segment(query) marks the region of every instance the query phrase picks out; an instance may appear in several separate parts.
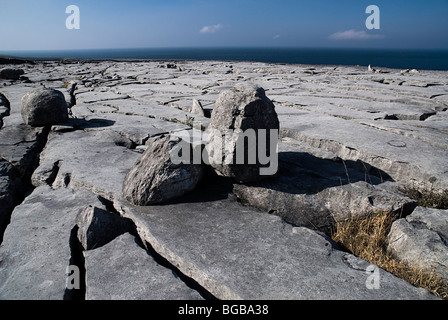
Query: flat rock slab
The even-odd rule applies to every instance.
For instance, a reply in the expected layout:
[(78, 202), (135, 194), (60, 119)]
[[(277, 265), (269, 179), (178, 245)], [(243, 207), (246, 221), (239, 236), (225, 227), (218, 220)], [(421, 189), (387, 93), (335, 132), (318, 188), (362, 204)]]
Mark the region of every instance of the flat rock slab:
[(79, 131), (60, 133), (51, 132), (47, 144), (40, 157), (41, 163), (32, 176), (32, 181), (35, 186), (49, 183), (57, 187), (69, 187), (75, 189), (87, 189), (110, 200), (121, 196), (123, 179), (129, 170), (141, 154), (120, 145), (126, 142), (121, 135), (111, 130), (89, 132)]
[(136, 207), (121, 201), (116, 201), (114, 205), (122, 215), (133, 220), (142, 239), (146, 240), (154, 249), (187, 276), (192, 278), (219, 299), (276, 299), (280, 300), (295, 299), (426, 299), (434, 298), (426, 290), (418, 289), (382, 270), (380, 272), (381, 290), (371, 290), (366, 287), (368, 262), (336, 249), (328, 238), (319, 233), (303, 227), (294, 227), (284, 222), (281, 218), (242, 206), (224, 192), (219, 192), (212, 186), (206, 186), (176, 204), (160, 206)]
[(86, 264), (86, 300), (203, 300), (198, 292), (190, 288), (178, 278), (174, 275), (172, 271), (158, 264), (145, 250), (138, 246), (133, 236), (128, 233), (125, 233), (106, 245), (102, 247), (84, 252)]
[(0, 157), (4, 160), (16, 166), (19, 171), (23, 173), (28, 172), (30, 175), (33, 169), (36, 154), (43, 147), (45, 138), (48, 133), (48, 129), (42, 127), (36, 128), (22, 124), (17, 126), (4, 126), (0, 132)]
[[(117, 132), (131, 140), (138, 145), (144, 145), (147, 139), (151, 137), (167, 133), (191, 129), (187, 125), (176, 122), (171, 122), (149, 117), (150, 116), (136, 115), (124, 115), (118, 112), (117, 110), (106, 105), (76, 105), (75, 114), (86, 122), (78, 121), (79, 125), (77, 127), (86, 130), (84, 131), (112, 130)], [(100, 124), (102, 122), (109, 125), (105, 126), (89, 126), (89, 123), (96, 123)], [(75, 118), (72, 122), (76, 126)]]
[[(116, 100), (102, 101), (103, 106), (102, 110), (98, 109), (98, 102), (91, 106), (87, 104), (82, 104), (74, 106), (72, 109), (74, 116), (81, 117), (92, 116), (92, 109), (100, 112), (109, 113), (114, 110), (118, 114), (122, 115), (123, 118), (127, 115), (131, 115), (148, 117), (173, 122), (186, 124), (194, 121), (201, 122), (205, 127), (209, 125), (210, 119), (199, 115), (183, 111), (176, 108), (163, 105), (153, 102), (143, 102), (132, 99), (120, 99)], [(104, 110), (104, 106), (109, 107)]]
[(62, 300), (66, 292), (66, 270), (69, 265), (72, 254), (70, 243), (73, 239), (72, 231), (76, 225), (76, 219), (79, 212), (90, 205), (101, 206), (96, 195), (87, 191), (75, 191), (68, 189), (53, 190), (48, 186), (43, 186), (38, 188), (20, 205), (15, 208), (11, 218), (11, 222), (5, 232), (3, 242), (0, 247), (0, 299), (15, 300)]
[[(424, 188), (432, 188), (436, 190), (442, 190), (448, 188), (448, 178), (446, 174), (446, 150), (390, 130), (381, 130), (352, 121), (345, 120), (326, 115), (316, 117), (314, 113), (306, 111), (300, 111), (294, 108), (277, 108), (283, 136), (290, 137), (300, 141), (305, 142), (314, 147), (330, 151), (345, 160), (361, 160), (384, 171), (395, 180), (404, 182), (409, 185), (413, 183)], [(421, 157), (422, 154), (431, 155), (431, 157)]]

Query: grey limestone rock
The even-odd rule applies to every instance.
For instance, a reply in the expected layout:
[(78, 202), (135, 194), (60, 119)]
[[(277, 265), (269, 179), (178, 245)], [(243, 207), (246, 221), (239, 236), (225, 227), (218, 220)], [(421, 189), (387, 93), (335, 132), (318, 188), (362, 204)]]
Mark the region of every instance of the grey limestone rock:
[(147, 241), (157, 253), (163, 256), (185, 275), (193, 279), (209, 292), (219, 299), (269, 299), (282, 300), (313, 299), (434, 299), (426, 290), (416, 288), (404, 281), (382, 270), (378, 270), (380, 279), (380, 290), (370, 289), (366, 284), (369, 278), (367, 271), (370, 263), (339, 250), (327, 236), (304, 227), (295, 227), (285, 222), (279, 217), (263, 213), (255, 209), (242, 206), (232, 196), (226, 195), (217, 183), (203, 184), (179, 203), (149, 206), (133, 206), (123, 201), (115, 201), (114, 205), (123, 216), (133, 220), (143, 240)]
[(201, 300), (202, 298), (198, 292), (190, 288), (172, 273), (172, 271), (159, 265), (146, 251), (138, 246), (133, 236), (128, 233), (125, 233), (106, 245), (102, 247), (84, 252), (87, 272), (86, 277), (86, 300)]
[(123, 197), (127, 200), (136, 205), (146, 205), (166, 202), (183, 195), (193, 190), (203, 175), (203, 167), (201, 163), (195, 164), (192, 157), (192, 152), (190, 152), (190, 158), (184, 163), (175, 163), (172, 157), (176, 153), (185, 152), (186, 148), (192, 150), (191, 145), (186, 141), (180, 138), (174, 138), (172, 139), (167, 135), (148, 140), (147, 145), (150, 145), (127, 174), (123, 183)]
[[(50, 61), (20, 66), (30, 81), (0, 80), (0, 157), (0, 211), (6, 212), (0, 219), (6, 229), (0, 248), (0, 299), (67, 299), (66, 268), (76, 260), (86, 267), (87, 285), (85, 299), (159, 299), (198, 299), (197, 293), (189, 289), (177, 278), (195, 280), (195, 289), (221, 299), (432, 299), (432, 295), (340, 249), (325, 235), (311, 229), (324, 229), (348, 215), (360, 218), (380, 210), (410, 213), (417, 203), (397, 192), (398, 185), (410, 186), (420, 191), (443, 192), (448, 188), (447, 153), (448, 85), (446, 71), (421, 70), (417, 72), (383, 69), (376, 74), (363, 67), (281, 65), (252, 62), (176, 61), (177, 68), (158, 68), (166, 63), (152, 61), (65, 61)], [(205, 137), (214, 130), (221, 139), (229, 131), (270, 128), (280, 132), (277, 176), (260, 180), (259, 165), (217, 166), (213, 170), (232, 179), (209, 175), (191, 192), (168, 203), (134, 206), (123, 200), (123, 183), (130, 170), (139, 171), (141, 189), (152, 193), (157, 202), (199, 177), (176, 171), (183, 167), (166, 161), (169, 151), (145, 155), (151, 163), (133, 168), (145, 149), (156, 148), (155, 137), (168, 133), (172, 137), (184, 131), (194, 132), (198, 121)], [(389, 248), (399, 259), (434, 267), (441, 276), (446, 270), (446, 211), (418, 208), (413, 214), (396, 222), (389, 238)], [(59, 89), (66, 97), (56, 94), (65, 111), (70, 101), (72, 114), (70, 120), (35, 128), (23, 123), (21, 112), (22, 96), (40, 87)], [(214, 149), (227, 152), (218, 160), (234, 160), (235, 137), (229, 135), (227, 145)], [(372, 268), (378, 271), (380, 289), (368, 288)], [(195, 99), (204, 106), (207, 117), (190, 112)], [(67, 84), (77, 82), (76, 91), (67, 92)], [(206, 140), (193, 140), (193, 147), (203, 146)], [(21, 194), (28, 191), (29, 179), (36, 188), (32, 193)], [(258, 154), (249, 149), (244, 156)]]
[(56, 132), (50, 132), (46, 146), (40, 156), (40, 165), (34, 172), (31, 179), (34, 186), (49, 184), (56, 188), (87, 189), (107, 199), (111, 200), (117, 197), (121, 197), (123, 180), (126, 174), (138, 158), (140, 154), (123, 146), (123, 136), (111, 130), (102, 130), (87, 132), (83, 130), (75, 130), (77, 131), (60, 133)]
[(421, 207), (418, 207), (413, 213), (405, 218), (395, 221), (388, 236), (388, 250), (400, 260), (405, 262), (410, 265), (419, 268), (425, 268), (430, 271), (434, 271), (442, 278), (448, 282), (448, 210), (433, 209)]
[(191, 110), (191, 113), (197, 114), (201, 116), (205, 116), (205, 115), (202, 104), (197, 99), (193, 99)]
[[(264, 89), (256, 85), (239, 84), (232, 89), (221, 92), (214, 106), (210, 124), (207, 129), (208, 135), (208, 140), (206, 147), (210, 164), (218, 174), (233, 178), (240, 182), (256, 181), (264, 177), (260, 169), (267, 165), (260, 160), (260, 154), (270, 157), (275, 157), (277, 141), (271, 134), (271, 130), (279, 132), (279, 123), (274, 104), (266, 97)], [(244, 135), (254, 133), (256, 141), (251, 141), (249, 137), (247, 143)], [(264, 134), (265, 144), (259, 142)], [(264, 176), (273, 175), (277, 172), (275, 170)], [(272, 143), (276, 148), (270, 148)]]
[(71, 262), (73, 251), (73, 242), (77, 236), (71, 231), (76, 230), (77, 214), (89, 205), (102, 206), (96, 196), (88, 191), (75, 191), (68, 189), (53, 190), (48, 186), (41, 186), (34, 191), (23, 203), (16, 207), (12, 215), (11, 222), (6, 230), (3, 242), (0, 247), (0, 299), (13, 300), (63, 300), (66, 293), (66, 271)]
[(42, 126), (54, 124), (61, 122), (66, 122), (68, 119), (68, 109), (64, 94), (58, 90), (48, 89), (37, 89), (26, 94), (22, 99), (21, 113), (25, 124), (33, 126)]

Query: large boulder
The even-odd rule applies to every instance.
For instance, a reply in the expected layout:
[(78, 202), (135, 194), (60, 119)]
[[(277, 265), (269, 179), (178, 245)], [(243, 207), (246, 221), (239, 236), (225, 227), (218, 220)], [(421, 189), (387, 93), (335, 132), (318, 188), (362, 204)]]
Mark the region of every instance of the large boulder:
[(22, 99), (21, 113), (25, 124), (33, 126), (44, 126), (68, 121), (68, 109), (64, 94), (58, 90), (50, 89), (37, 89), (26, 94)]
[(6, 79), (9, 80), (19, 80), (21, 75), (22, 76), (25, 73), (23, 69), (16, 69), (7, 68), (0, 70), (0, 78)]
[[(266, 97), (264, 88), (254, 85), (241, 84), (236, 86), (232, 90), (224, 91), (219, 95), (214, 107), (210, 124), (207, 129), (208, 139), (206, 147), (209, 163), (219, 175), (231, 177), (240, 182), (256, 181), (265, 176), (273, 176), (277, 170), (277, 146), (279, 123), (275, 107), (271, 100)], [(265, 138), (265, 143), (260, 142)]]
[[(174, 155), (187, 150), (182, 148), (192, 148), (188, 142), (178, 137), (161, 136), (147, 141), (149, 146), (128, 173), (125, 178), (123, 185), (123, 197), (130, 202), (136, 205), (146, 206), (146, 205), (162, 203), (173, 199), (183, 195), (193, 190), (202, 177), (203, 173), (203, 168), (202, 164), (195, 164), (190, 156), (188, 161), (180, 162), (174, 161)], [(191, 157), (194, 152), (190, 152)]]

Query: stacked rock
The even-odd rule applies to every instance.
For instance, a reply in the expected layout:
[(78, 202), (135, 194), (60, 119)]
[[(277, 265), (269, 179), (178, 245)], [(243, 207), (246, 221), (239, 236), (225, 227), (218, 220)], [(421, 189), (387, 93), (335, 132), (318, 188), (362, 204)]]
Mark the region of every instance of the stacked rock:
[[(238, 85), (232, 90), (222, 92), (215, 103), (210, 124), (206, 132), (207, 141), (202, 141), (201, 149), (202, 161), (198, 162), (193, 157), (193, 149), (197, 148), (197, 141), (165, 136), (159, 137), (148, 141), (149, 148), (145, 151), (125, 178), (123, 186), (123, 197), (135, 205), (146, 205), (163, 203), (192, 191), (203, 176), (205, 165), (210, 165), (218, 175), (232, 178), (239, 182), (250, 182), (274, 175), (277, 171), (277, 147), (279, 127), (279, 123), (274, 104), (266, 97), (264, 89), (255, 85)], [(181, 156), (178, 152), (188, 152), (187, 158)], [(180, 163), (174, 159), (184, 159)]]

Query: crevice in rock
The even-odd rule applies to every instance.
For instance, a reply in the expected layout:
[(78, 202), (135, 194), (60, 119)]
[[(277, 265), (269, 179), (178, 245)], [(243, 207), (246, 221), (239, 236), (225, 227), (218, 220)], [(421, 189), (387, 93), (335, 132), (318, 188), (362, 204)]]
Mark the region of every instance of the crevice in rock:
[(425, 121), (427, 119), (437, 114), (437, 112), (428, 112), (430, 113), (425, 113), (421, 115), (419, 120), (421, 121)]
[(69, 187), (71, 180), (71, 173), (66, 173), (63, 179), (64, 186), (67, 188)]
[[(100, 196), (97, 197), (105, 207), (107, 211), (111, 214), (118, 216), (123, 221), (115, 221), (115, 223), (120, 224), (119, 229), (123, 229), (119, 233), (124, 234), (122, 233), (128, 232), (133, 235), (137, 244), (160, 265), (172, 271), (174, 277), (178, 278), (181, 280), (190, 288), (197, 291), (204, 299), (209, 300), (214, 300), (218, 299), (215, 297), (208, 291), (193, 279), (189, 277), (184, 274), (176, 267), (165, 258), (161, 255), (145, 240), (141, 237), (135, 224), (131, 219), (123, 217), (116, 209), (114, 205), (111, 201)], [(101, 244), (104, 245), (105, 243)]]
[(78, 238), (78, 233), (79, 227), (76, 225), (71, 231), (69, 243), (71, 252), (71, 256), (69, 262), (69, 266), (76, 266), (79, 271), (79, 288), (66, 288), (63, 299), (66, 300), (85, 300), (86, 288), (86, 276), (85, 259), (83, 253), (84, 248)]
[(157, 263), (166, 268), (171, 270), (174, 277), (178, 278), (181, 280), (190, 288), (197, 291), (205, 300), (219, 300), (215, 296), (203, 287), (197, 282), (192, 278), (189, 277), (184, 274), (176, 267), (172, 264), (165, 258), (154, 250), (150, 243), (144, 241), (137, 235), (136, 240), (137, 244), (142, 248), (146, 250), (147, 254), (151, 256)]
[[(170, 262), (164, 257), (156, 251), (150, 243), (145, 240), (143, 236), (141, 236), (135, 223), (135, 222), (130, 219), (128, 220), (132, 223), (132, 227), (129, 233), (135, 237), (135, 241), (140, 247), (146, 251), (146, 253), (152, 257), (156, 263), (172, 271), (174, 277), (178, 278), (182, 281), (190, 288), (197, 291), (204, 299), (209, 300), (218, 300), (215, 296), (197, 282), (193, 278), (189, 277), (183, 273), (174, 265)], [(106, 207), (109, 211), (119, 213), (114, 206), (114, 204), (108, 200), (104, 198), (101, 200)]]
[(59, 160), (54, 163), (50, 173), (45, 181), (47, 184), (51, 186), (54, 182), (58, 174), (61, 167), (63, 161), (61, 160)]
[[(98, 233), (98, 231), (103, 233), (99, 235), (97, 242), (98, 244), (91, 248), (87, 246), (86, 250), (90, 250), (98, 247), (103, 246), (111, 241), (117, 237), (127, 232), (135, 237), (139, 237), (136, 227), (132, 220), (128, 218), (121, 216), (119, 212), (115, 208), (111, 201), (101, 196), (98, 196), (99, 201), (104, 205), (106, 211), (100, 209), (103, 216), (102, 218), (97, 213), (97, 217), (95, 219), (98, 225), (91, 231)], [(109, 217), (103, 217), (106, 213)]]
[(394, 114), (392, 115), (387, 114), (384, 118), (384, 120), (399, 120), (399, 117), (398, 119), (397, 115)]
[(10, 114), (10, 103), (6, 96), (4, 95), (0, 92), (0, 130), (3, 126), (3, 121), (2, 119)]
[(72, 111), (71, 108), (77, 104), (75, 92), (77, 88), (77, 83), (75, 82), (71, 84), (69, 91), (70, 96), (69, 111), (69, 115), (72, 115)]
[[(50, 127), (45, 127), (37, 137), (33, 144), (22, 157), (18, 163), (14, 163), (2, 157), (0, 164), (3, 160), (12, 167), (1, 174), (9, 180), (6, 192), (6, 198), (9, 198), (9, 205), (5, 207), (0, 207), (0, 244), (2, 243), (4, 234), (5, 231), (10, 222), (11, 216), (15, 207), (21, 204), (24, 200), (35, 188), (32, 184), (31, 179), (33, 173), (39, 165), (39, 157), (47, 142), (50, 129)], [(8, 146), (4, 146), (4, 148), (8, 148)]]

